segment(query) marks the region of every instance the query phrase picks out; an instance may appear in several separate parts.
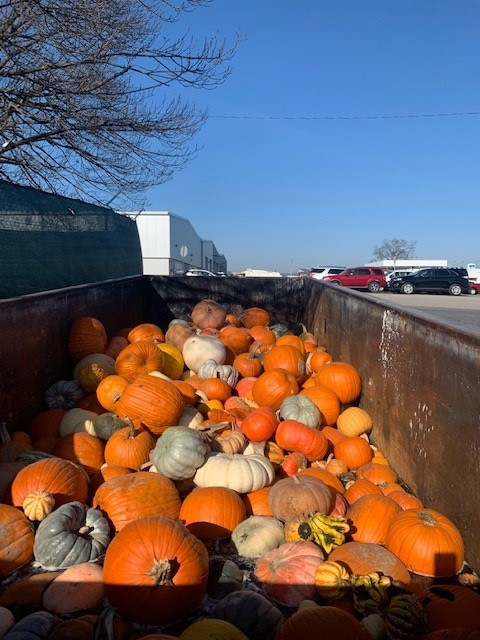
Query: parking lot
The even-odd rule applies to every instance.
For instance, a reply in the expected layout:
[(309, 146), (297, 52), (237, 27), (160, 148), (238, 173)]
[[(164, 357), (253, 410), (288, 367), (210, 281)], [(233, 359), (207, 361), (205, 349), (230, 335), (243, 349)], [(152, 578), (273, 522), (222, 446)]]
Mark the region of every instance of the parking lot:
[(390, 304), (399, 305), (416, 309), (433, 315), (454, 324), (459, 324), (469, 329), (480, 333), (480, 295), (466, 295), (456, 296), (433, 294), (413, 294), (409, 295), (384, 292), (370, 294), (371, 295)]

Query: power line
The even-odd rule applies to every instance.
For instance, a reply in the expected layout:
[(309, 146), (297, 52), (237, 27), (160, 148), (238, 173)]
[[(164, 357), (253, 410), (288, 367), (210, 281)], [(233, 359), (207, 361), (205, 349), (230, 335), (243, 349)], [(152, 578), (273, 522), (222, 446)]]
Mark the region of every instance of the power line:
[(209, 115), (208, 118), (213, 119), (231, 119), (254, 120), (302, 120), (307, 121), (330, 120), (370, 120), (393, 119), (433, 118), (446, 117), (459, 117), (480, 115), (480, 111), (471, 111), (467, 112), (436, 113), (422, 114), (406, 114), (384, 115), (366, 115), (362, 116), (358, 115), (348, 116), (269, 116), (247, 115)]

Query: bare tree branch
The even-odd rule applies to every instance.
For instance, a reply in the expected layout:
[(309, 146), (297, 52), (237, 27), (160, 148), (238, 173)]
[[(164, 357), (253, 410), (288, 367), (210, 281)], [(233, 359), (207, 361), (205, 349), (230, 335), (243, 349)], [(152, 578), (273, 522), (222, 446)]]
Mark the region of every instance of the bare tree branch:
[(212, 90), (222, 84), (230, 73), (230, 64), (241, 38), (239, 34), (230, 46), (215, 33), (201, 42), (189, 34), (169, 37), (167, 30), (179, 31), (175, 25), (183, 13), (210, 5), (213, 0), (0, 0), (0, 178), (102, 203), (119, 191), (128, 202), (136, 199), (147, 187), (165, 182), (198, 153), (191, 143), (208, 115), (190, 102), (170, 93), (173, 86)]
[(407, 260), (413, 258), (417, 242), (394, 238), (385, 240), (380, 244), (375, 246), (373, 250), (373, 257), (380, 260), (386, 259), (395, 261), (400, 260)]

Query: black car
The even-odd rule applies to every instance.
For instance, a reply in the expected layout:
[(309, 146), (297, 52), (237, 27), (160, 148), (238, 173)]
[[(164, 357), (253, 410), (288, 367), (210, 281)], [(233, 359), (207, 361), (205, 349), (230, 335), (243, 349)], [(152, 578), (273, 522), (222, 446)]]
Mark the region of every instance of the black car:
[(391, 291), (407, 294), (418, 293), (446, 293), (457, 296), (463, 293), (470, 294), (470, 288), (468, 278), (460, 274), (458, 269), (444, 268), (425, 268), (407, 276), (393, 279), (390, 283), (389, 287)]

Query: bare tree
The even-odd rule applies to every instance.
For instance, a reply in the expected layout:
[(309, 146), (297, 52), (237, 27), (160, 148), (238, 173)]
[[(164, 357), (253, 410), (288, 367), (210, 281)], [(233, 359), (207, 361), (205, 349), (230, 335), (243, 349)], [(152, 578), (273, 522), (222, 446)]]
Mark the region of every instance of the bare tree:
[(224, 82), (231, 70), (229, 66), (241, 38), (238, 34), (231, 45), (215, 34), (200, 41), (187, 32), (169, 39), (166, 31), (180, 32), (176, 24), (184, 12), (211, 4), (212, 0), (0, 0), (0, 178), (72, 197), (78, 197), (101, 203), (132, 204), (146, 188), (166, 181), (197, 153), (191, 142), (207, 118), (206, 111), (172, 93), (172, 87), (212, 89)]
[(416, 246), (416, 241), (409, 241), (401, 239), (394, 238), (385, 240), (380, 244), (375, 246), (373, 250), (373, 257), (379, 260), (392, 260), (394, 263), (394, 268), (397, 260), (407, 260), (413, 258)]

